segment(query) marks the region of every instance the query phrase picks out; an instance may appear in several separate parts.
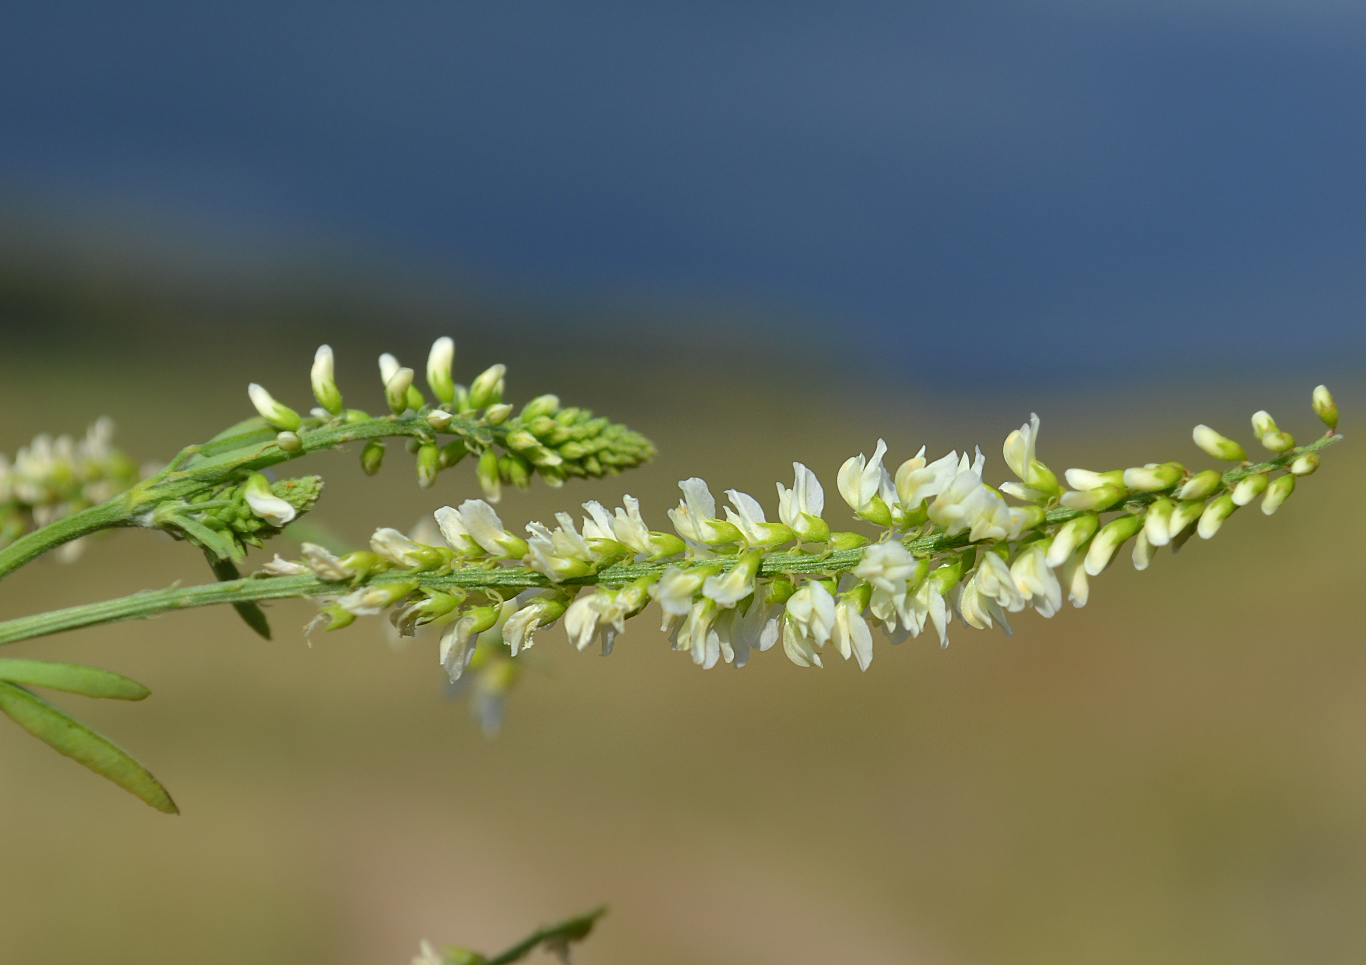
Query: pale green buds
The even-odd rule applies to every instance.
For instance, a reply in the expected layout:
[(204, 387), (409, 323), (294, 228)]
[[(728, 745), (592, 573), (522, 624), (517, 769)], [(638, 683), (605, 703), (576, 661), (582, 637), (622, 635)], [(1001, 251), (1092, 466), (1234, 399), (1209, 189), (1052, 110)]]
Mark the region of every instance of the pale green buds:
[(1173, 487), (1184, 476), (1184, 467), (1176, 463), (1166, 463), (1166, 464), (1126, 469), (1122, 476), (1123, 484), (1127, 489), (1138, 492), (1155, 492), (1167, 490)]
[(1295, 440), (1289, 433), (1282, 431), (1274, 431), (1263, 435), (1258, 439), (1264, 447), (1270, 451), (1279, 454), (1286, 452), (1295, 447)]
[(546, 394), (537, 397), (525, 405), (519, 417), (525, 423), (537, 418), (553, 416), (558, 410), (560, 406), (560, 400), (556, 395)]
[(498, 454), (490, 449), (481, 453), (476, 470), (477, 479), (488, 501), (492, 503), (498, 502), (501, 497), (501, 479)]
[(296, 453), (301, 451), (303, 447), (302, 441), (296, 432), (289, 431), (282, 431), (277, 434), (276, 439), (277, 446), (283, 451), (291, 453)]
[(1259, 473), (1246, 477), (1235, 484), (1231, 492), (1231, 497), (1234, 504), (1240, 507), (1247, 505), (1268, 488), (1269, 478), (1263, 473)]
[(1202, 500), (1179, 501), (1171, 512), (1168, 529), (1169, 542), (1177, 541), (1192, 523), (1201, 517), (1206, 508), (1206, 503)]
[(1122, 486), (1102, 484), (1094, 488), (1078, 491), (1066, 491), (1061, 498), (1062, 505), (1067, 508), (1088, 511), (1098, 511), (1107, 509), (1123, 499), (1126, 495), (1126, 491)]
[(440, 466), (440, 451), (435, 444), (423, 444), (417, 454), (416, 466), (418, 480), (420, 488), (430, 488), (436, 481)]
[(290, 503), (274, 494), (266, 477), (260, 473), (253, 473), (247, 479), (242, 490), (244, 500), (252, 513), (272, 526), (281, 528), (294, 519), (298, 513)]
[(404, 581), (396, 583), (363, 586), (337, 600), (337, 605), (347, 612), (356, 615), (375, 615), (405, 598), (418, 588), (416, 581)]
[(1177, 498), (1183, 500), (1193, 500), (1204, 499), (1222, 487), (1223, 483), (1223, 475), (1216, 470), (1206, 470), (1192, 476), (1176, 493)]
[(505, 403), (496, 403), (487, 408), (483, 421), (487, 425), (491, 427), (495, 427), (500, 425), (507, 421), (512, 414), (514, 408), (511, 404)]
[(1099, 527), (1099, 517), (1089, 513), (1065, 522), (1059, 529), (1048, 550), (1045, 561), (1049, 567), (1055, 568), (1070, 558), (1074, 551), (1092, 537)]
[(364, 446), (361, 453), (361, 464), (363, 472), (367, 475), (373, 476), (378, 473), (382, 465), (385, 449), (384, 443), (377, 440), (370, 440)]
[(1144, 533), (1149, 544), (1154, 547), (1166, 546), (1170, 541), (1170, 523), (1175, 507), (1171, 500), (1164, 498), (1159, 498), (1150, 505), (1144, 517)]
[(1292, 474), (1279, 477), (1270, 483), (1262, 503), (1262, 512), (1268, 516), (1274, 514), (1294, 490), (1295, 486), (1295, 478)]
[(260, 415), (276, 430), (298, 431), (302, 424), (302, 418), (298, 413), (274, 399), (266, 389), (259, 384), (251, 383), (248, 389), (249, 399)]
[(437, 431), (443, 431), (449, 427), (453, 420), (454, 416), (443, 409), (433, 409), (427, 415), (427, 422), (430, 427)]
[(428, 355), (426, 374), (428, 386), (439, 403), (450, 405), (455, 402), (455, 387), (452, 376), (452, 369), (455, 351), (454, 341), (449, 337), (441, 337), (434, 342)]
[(334, 358), (332, 348), (324, 344), (317, 349), (310, 376), (313, 393), (320, 406), (335, 417), (343, 412), (343, 400), (334, 376)]
[(409, 390), (412, 386), (414, 375), (412, 368), (398, 367), (385, 383), (385, 395), (387, 403), (395, 415), (401, 414), (409, 408)]
[(477, 376), (470, 386), (468, 404), (473, 409), (485, 409), (502, 401), (506, 368), (503, 364), (495, 364)]
[(1195, 444), (1209, 455), (1217, 459), (1230, 462), (1240, 462), (1246, 460), (1246, 455), (1242, 447), (1234, 441), (1227, 438), (1208, 426), (1202, 424), (1195, 427), (1192, 434)]
[(1331, 430), (1336, 430), (1338, 423), (1338, 410), (1331, 394), (1325, 385), (1320, 385), (1313, 391), (1312, 402), (1313, 410), (1320, 420)]
[(1143, 519), (1135, 515), (1126, 515), (1113, 520), (1100, 529), (1090, 543), (1084, 562), (1084, 567), (1088, 575), (1093, 576), (1098, 575), (1108, 566), (1119, 547), (1143, 528)]
[(1270, 414), (1265, 410), (1260, 410), (1251, 416), (1251, 423), (1254, 435), (1260, 437), (1268, 433), (1280, 431), (1279, 428)]
[(1316, 453), (1308, 452), (1296, 457), (1289, 466), (1289, 472), (1296, 476), (1310, 475), (1319, 468), (1320, 460)]
[(1204, 539), (1211, 539), (1218, 531), (1224, 522), (1238, 507), (1231, 494), (1226, 493), (1210, 501), (1201, 515), (1197, 527), (1197, 534)]

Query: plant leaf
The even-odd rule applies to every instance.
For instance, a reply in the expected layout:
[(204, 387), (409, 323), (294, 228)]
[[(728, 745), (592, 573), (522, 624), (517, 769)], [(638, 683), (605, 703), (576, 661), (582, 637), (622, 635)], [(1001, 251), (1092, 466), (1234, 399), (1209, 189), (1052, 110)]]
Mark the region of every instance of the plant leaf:
[(150, 695), (150, 690), (139, 683), (115, 673), (93, 667), (24, 659), (0, 659), (0, 681), (57, 690), (94, 698), (110, 698), (128, 700), (140, 700)]
[[(263, 609), (253, 601), (232, 603), (233, 608), (249, 627), (266, 640), (271, 640), (271, 630)], [(241, 578), (241, 573), (231, 560), (217, 559), (206, 549), (205, 554), (215, 575), (220, 582), (234, 581)]]
[(55, 749), (135, 795), (154, 808), (165, 813), (178, 813), (178, 809), (164, 787), (140, 764), (110, 741), (86, 727), (23, 688), (11, 683), (0, 682), (0, 710), (31, 734)]

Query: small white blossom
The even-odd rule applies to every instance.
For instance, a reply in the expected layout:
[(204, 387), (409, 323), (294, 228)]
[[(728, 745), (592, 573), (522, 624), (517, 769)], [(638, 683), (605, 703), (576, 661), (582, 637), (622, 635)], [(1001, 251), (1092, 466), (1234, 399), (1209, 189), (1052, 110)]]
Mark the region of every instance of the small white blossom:
[(761, 552), (753, 550), (740, 555), (727, 572), (708, 577), (702, 585), (702, 594), (722, 607), (732, 607), (753, 593), (762, 556)]
[(1046, 560), (1049, 541), (1041, 540), (1024, 547), (1010, 567), (1010, 573), (1019, 592), (1043, 617), (1051, 617), (1060, 609), (1062, 600), (1061, 585)]
[(859, 562), (852, 571), (855, 577), (892, 596), (906, 594), (909, 582), (916, 574), (918, 563), (902, 543), (890, 540), (871, 545), (865, 549)]
[(274, 495), (266, 478), (261, 473), (254, 473), (248, 479), (243, 488), (243, 498), (253, 514), (275, 527), (280, 528), (292, 521), (297, 515), (295, 508), (285, 500)]
[(678, 483), (684, 497), (677, 508), (669, 510), (668, 514), (679, 535), (692, 543), (704, 545), (719, 545), (739, 541), (741, 534), (734, 524), (717, 519), (715, 501), (705, 482), (696, 476)]
[[(889, 508), (896, 494), (891, 478), (882, 463), (887, 448), (884, 440), (879, 439), (871, 459), (862, 454), (850, 458), (841, 466), (837, 478), (837, 487), (842, 497), (855, 513), (869, 518), (881, 525), (890, 524)], [(885, 521), (879, 517), (888, 516)]]
[[(471, 499), (463, 502), (458, 509), (461, 524), (470, 537), (486, 552), (494, 556), (510, 558), (520, 558), (528, 552), (526, 542), (508, 532), (504, 527), (496, 512), (490, 504), (481, 499)], [(438, 516), (438, 525), (442, 522)]]
[(872, 658), (873, 640), (868, 626), (862, 616), (858, 599), (853, 595), (847, 594), (835, 604), (835, 614), (832, 636), (833, 644), (842, 657), (847, 660), (853, 657), (858, 663), (860, 670), (867, 670)]
[(415, 542), (397, 529), (383, 527), (376, 530), (370, 541), (371, 548), (376, 554), (402, 568), (410, 568), (420, 565), (430, 553), (430, 548)]
[(802, 540), (818, 541), (828, 537), (829, 527), (820, 519), (824, 506), (823, 488), (815, 474), (800, 462), (794, 462), (794, 484), (790, 490), (780, 483), (776, 483), (779, 499), (779, 518), (786, 525)]
[(285, 560), (277, 554), (272, 560), (264, 564), (258, 572), (270, 576), (286, 576), (301, 575), (311, 572), (309, 567), (301, 563)]
[(800, 666), (822, 666), (817, 649), (829, 641), (833, 632), (835, 617), (835, 600), (826, 587), (818, 581), (808, 581), (787, 600), (783, 631), (783, 645), (789, 659)]

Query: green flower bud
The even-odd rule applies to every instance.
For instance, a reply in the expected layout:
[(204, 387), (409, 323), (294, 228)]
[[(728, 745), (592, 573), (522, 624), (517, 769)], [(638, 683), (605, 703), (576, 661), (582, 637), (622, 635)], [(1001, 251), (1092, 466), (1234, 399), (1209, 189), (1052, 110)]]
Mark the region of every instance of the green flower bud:
[(1184, 467), (1177, 463), (1167, 463), (1162, 465), (1128, 469), (1123, 472), (1123, 484), (1127, 489), (1138, 492), (1159, 492), (1172, 488), (1184, 475)]
[(434, 342), (429, 353), (426, 372), (427, 383), (437, 401), (447, 405), (453, 404), (455, 400), (455, 388), (452, 377), (452, 369), (455, 351), (454, 341), (448, 337), (441, 337)]
[(497, 503), (501, 497), (501, 487), (502, 479), (499, 469), (499, 461), (497, 453), (492, 449), (483, 451), (477, 464), (476, 475), (487, 500), (491, 503)]
[(1320, 420), (1331, 430), (1336, 430), (1338, 423), (1338, 410), (1331, 394), (1325, 385), (1320, 385), (1313, 391), (1312, 402), (1313, 410)]
[(1297, 476), (1310, 475), (1319, 468), (1320, 460), (1317, 454), (1311, 452), (1302, 454), (1294, 459), (1289, 468), (1290, 473)]
[(332, 349), (327, 345), (322, 345), (317, 349), (311, 372), (311, 384), (314, 395), (321, 407), (334, 416), (340, 415), (343, 411), (343, 399), (334, 377), (334, 361)]
[(469, 454), (469, 450), (462, 441), (457, 439), (440, 448), (439, 464), (441, 468), (448, 468), (457, 464)]
[(298, 413), (274, 399), (266, 389), (258, 384), (250, 383), (248, 390), (249, 398), (260, 415), (275, 429), (293, 431), (301, 428), (302, 418)]
[(530, 422), (539, 418), (552, 416), (559, 408), (560, 399), (555, 395), (548, 394), (537, 397), (526, 404), (519, 417), (523, 422)]
[(1195, 427), (1192, 434), (1195, 444), (1212, 457), (1229, 462), (1240, 462), (1246, 460), (1246, 455), (1242, 447), (1237, 443), (1223, 436), (1211, 428), (1202, 424)]
[(495, 427), (501, 425), (509, 419), (513, 410), (513, 405), (506, 403), (498, 403), (488, 407), (483, 420), (484, 424), (491, 427)]
[(430, 427), (438, 432), (446, 430), (450, 425), (454, 417), (451, 413), (439, 408), (430, 411), (427, 415), (427, 422)]
[(1215, 492), (1223, 486), (1223, 476), (1218, 470), (1206, 470), (1192, 476), (1176, 493), (1177, 498), (1183, 500), (1194, 500), (1203, 499)]
[(1254, 435), (1260, 437), (1268, 433), (1280, 431), (1276, 423), (1269, 413), (1264, 410), (1260, 410), (1252, 415), (1251, 422)]
[(1289, 433), (1282, 431), (1274, 431), (1262, 435), (1259, 440), (1264, 447), (1270, 451), (1278, 454), (1286, 452), (1294, 448), (1295, 440)]
[(495, 364), (476, 377), (469, 389), (469, 405), (474, 409), (484, 409), (501, 402), (504, 389), (506, 366), (499, 364)]
[(851, 532), (832, 532), (830, 536), (829, 545), (831, 552), (839, 552), (861, 548), (870, 544), (870, 540), (863, 535)]
[(1265, 515), (1272, 515), (1295, 489), (1295, 477), (1291, 475), (1283, 475), (1271, 482), (1262, 503), (1262, 510)]
[(283, 451), (291, 453), (296, 453), (302, 450), (303, 446), (300, 438), (295, 432), (289, 431), (283, 431), (277, 434), (276, 441), (277, 446)]
[(1201, 517), (1206, 507), (1205, 500), (1190, 500), (1177, 503), (1171, 514), (1168, 530), (1169, 541), (1177, 541), (1191, 524)]
[(1059, 528), (1046, 554), (1046, 564), (1052, 568), (1056, 568), (1068, 560), (1076, 550), (1094, 535), (1100, 525), (1098, 516), (1088, 513), (1065, 522)]
[(372, 476), (379, 472), (382, 465), (385, 447), (383, 442), (376, 440), (370, 440), (364, 446), (361, 453), (361, 465), (365, 474)]
[(387, 403), (394, 414), (401, 414), (409, 408), (409, 402), (408, 391), (412, 386), (414, 375), (412, 368), (400, 367), (394, 371), (385, 383), (385, 395)]
[(1084, 567), (1088, 575), (1095, 576), (1102, 572), (1110, 563), (1119, 547), (1139, 532), (1143, 526), (1142, 517), (1135, 515), (1126, 515), (1113, 520), (1100, 529), (1091, 542), (1084, 560)]
[(1197, 528), (1197, 534), (1204, 539), (1212, 538), (1218, 531), (1224, 522), (1238, 507), (1231, 494), (1225, 493), (1209, 502), (1201, 515)]
[(1061, 498), (1062, 505), (1067, 508), (1089, 511), (1101, 511), (1107, 509), (1124, 499), (1127, 493), (1123, 487), (1107, 484), (1103, 484), (1092, 489), (1065, 492)]
[(420, 488), (430, 488), (436, 481), (440, 466), (440, 450), (433, 444), (424, 444), (419, 450), (417, 457), (417, 475)]
[(1267, 488), (1269, 481), (1268, 476), (1262, 472), (1244, 478), (1235, 484), (1231, 492), (1231, 498), (1235, 505), (1241, 507), (1250, 503)]

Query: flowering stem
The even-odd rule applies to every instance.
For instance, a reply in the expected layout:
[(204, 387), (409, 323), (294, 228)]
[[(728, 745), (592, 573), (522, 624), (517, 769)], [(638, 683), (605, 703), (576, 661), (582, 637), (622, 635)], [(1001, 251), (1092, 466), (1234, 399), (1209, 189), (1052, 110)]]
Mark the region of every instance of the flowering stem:
[(603, 907), (556, 924), (540, 928), (518, 944), (487, 960), (485, 965), (508, 965), (521, 960), (541, 946), (551, 949), (567, 949), (570, 944), (582, 940), (588, 935), (596, 921), (606, 913), (607, 908)]
[[(0, 622), (0, 645), (101, 624), (152, 617), (166, 612), (210, 605), (246, 603), (300, 597), (338, 596), (352, 588), (347, 584), (322, 580), (310, 575), (242, 579), (188, 587), (174, 587)], [(641, 578), (661, 575), (669, 565), (685, 569), (700, 566), (735, 566), (735, 560), (699, 559), (615, 564), (588, 575), (556, 584), (538, 571), (525, 567), (506, 567), (492, 561), (462, 562), (445, 571), (417, 572), (397, 570), (370, 575), (366, 585), (379, 586), (415, 581), (422, 590), (483, 592), (506, 598), (525, 590), (562, 586), (572, 588), (595, 585), (621, 588)], [(0, 566), (14, 556), (10, 569), (68, 539), (111, 526), (128, 525), (129, 510), (116, 499), (40, 529), (0, 553)], [(795, 551), (766, 553), (759, 565), (758, 575), (833, 576), (853, 569), (862, 558), (863, 549), (850, 549), (820, 555)], [(1223, 475), (1229, 485), (1251, 474), (1285, 468), (1297, 456), (1326, 447), (1342, 437), (1334, 434), (1259, 464), (1238, 466)], [(924, 558), (971, 546), (967, 532), (953, 536), (931, 535), (904, 540), (904, 544), (915, 557)], [(372, 420), (337, 430), (360, 428), (367, 434), (349, 438), (374, 438), (393, 433), (396, 422)], [(1104, 511), (1109, 512), (1142, 508), (1160, 497), (1159, 493), (1136, 494)], [(1082, 510), (1061, 508), (1048, 511), (1043, 526), (1056, 525), (1086, 514)]]

